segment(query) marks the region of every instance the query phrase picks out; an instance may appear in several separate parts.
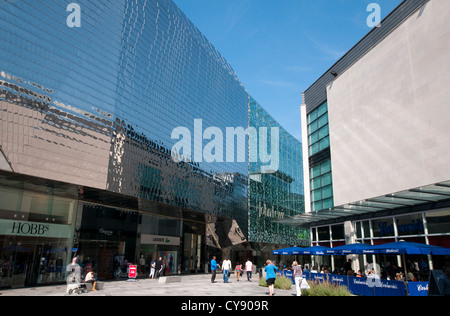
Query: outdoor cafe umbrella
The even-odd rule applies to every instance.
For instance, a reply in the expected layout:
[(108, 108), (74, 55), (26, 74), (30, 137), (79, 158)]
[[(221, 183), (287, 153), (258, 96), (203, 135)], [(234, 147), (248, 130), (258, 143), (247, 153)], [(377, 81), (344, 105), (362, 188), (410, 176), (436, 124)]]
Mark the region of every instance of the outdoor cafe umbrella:
[(366, 244), (360, 243), (355, 243), (353, 244), (349, 244), (341, 246), (331, 248), (331, 250), (327, 251), (328, 254), (337, 255), (358, 254), (374, 254), (378, 253), (374, 250), (374, 246)]
[(300, 254), (300, 251), (305, 248), (295, 247), (288, 247), (290, 248), (285, 248), (273, 251), (272, 254), (277, 255), (293, 255)]
[(450, 255), (450, 249), (447, 248), (412, 242), (407, 242), (402, 240), (402, 241), (395, 242), (374, 246), (374, 250), (381, 254), (394, 254), (401, 255), (404, 263), (404, 267), (406, 268), (406, 261), (405, 254), (416, 255)]
[(450, 249), (448, 248), (441, 247), (424, 244), (411, 242), (401, 241), (397, 241), (399, 242), (395, 242), (373, 246), (373, 248), (377, 253), (384, 254), (399, 254), (422, 255), (431, 255), (429, 254), (438, 255), (450, 255)]
[(303, 248), (301, 249), (300, 254), (305, 255), (326, 255), (330, 254), (327, 252), (331, 250), (331, 248), (322, 246), (311, 246), (313, 247)]

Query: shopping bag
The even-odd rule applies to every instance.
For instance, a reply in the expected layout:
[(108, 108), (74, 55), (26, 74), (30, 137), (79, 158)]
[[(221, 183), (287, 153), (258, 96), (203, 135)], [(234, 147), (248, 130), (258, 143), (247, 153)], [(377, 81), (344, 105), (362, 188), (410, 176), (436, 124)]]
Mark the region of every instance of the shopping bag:
[(311, 289), (310, 288), (310, 287), (306, 279), (304, 278), (303, 277), (300, 285), (300, 289), (305, 290)]

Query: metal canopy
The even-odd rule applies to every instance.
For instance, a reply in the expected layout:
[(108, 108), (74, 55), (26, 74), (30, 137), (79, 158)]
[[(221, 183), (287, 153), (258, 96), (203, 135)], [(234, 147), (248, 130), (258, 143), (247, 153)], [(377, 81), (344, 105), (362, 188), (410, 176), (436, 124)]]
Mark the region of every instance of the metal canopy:
[(296, 226), (311, 226), (315, 223), (328, 220), (332, 220), (340, 218), (344, 221), (346, 217), (357, 215), (373, 213), (389, 210), (399, 209), (405, 207), (412, 207), (427, 203), (440, 202), (446, 200), (450, 200), (450, 181), (446, 181), (430, 185), (424, 186), (395, 193), (373, 198), (366, 199), (338, 206), (325, 210), (293, 216), (289, 216), (275, 222)]

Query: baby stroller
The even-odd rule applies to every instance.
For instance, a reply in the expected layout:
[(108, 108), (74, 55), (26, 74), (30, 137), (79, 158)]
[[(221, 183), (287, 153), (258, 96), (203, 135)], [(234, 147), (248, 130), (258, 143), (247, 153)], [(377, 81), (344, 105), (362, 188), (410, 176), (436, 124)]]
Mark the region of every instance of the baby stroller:
[(66, 292), (70, 295), (74, 293), (80, 294), (85, 293), (87, 293), (87, 289), (86, 285), (81, 283), (81, 270), (79, 266), (70, 269), (69, 268), (66, 270), (71, 271), (66, 280), (67, 282), (67, 287)]

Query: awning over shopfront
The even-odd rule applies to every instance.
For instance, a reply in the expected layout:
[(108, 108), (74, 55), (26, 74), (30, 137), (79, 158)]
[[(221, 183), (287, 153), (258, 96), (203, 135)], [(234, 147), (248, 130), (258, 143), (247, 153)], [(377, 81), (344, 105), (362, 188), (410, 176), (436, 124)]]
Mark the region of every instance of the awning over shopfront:
[(430, 185), (416, 188), (395, 193), (354, 202), (338, 206), (325, 210), (286, 217), (275, 222), (295, 226), (308, 227), (320, 225), (338, 221), (341, 222), (348, 220), (353, 216), (364, 215), (374, 215), (383, 212), (404, 209), (406, 213), (427, 204), (433, 204), (437, 208), (441, 204), (445, 207), (448, 203), (450, 206), (450, 181), (446, 181)]

